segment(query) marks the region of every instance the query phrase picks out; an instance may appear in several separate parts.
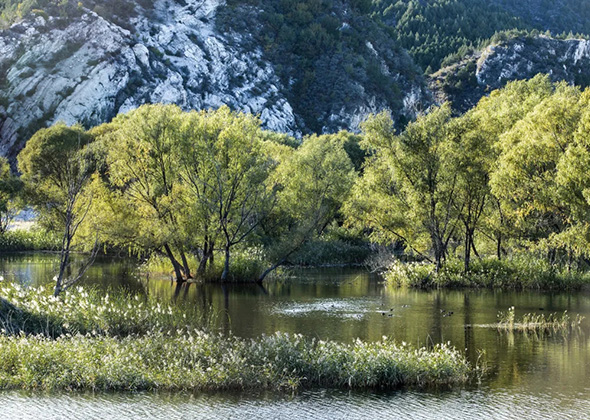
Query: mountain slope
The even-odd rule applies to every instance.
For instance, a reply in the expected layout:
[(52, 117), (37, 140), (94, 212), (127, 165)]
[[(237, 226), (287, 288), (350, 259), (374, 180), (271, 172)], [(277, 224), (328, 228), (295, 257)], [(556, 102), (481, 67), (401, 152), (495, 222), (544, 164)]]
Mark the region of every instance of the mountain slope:
[(563, 40), (555, 39), (544, 36), (522, 36), (489, 46), (482, 51), (468, 56), (461, 62), (440, 70), (432, 75), (429, 85), (434, 92), (438, 102), (451, 101), (456, 110), (463, 112), (474, 106), (487, 92), (503, 87), (508, 81), (531, 78), (540, 73), (549, 74), (553, 81), (563, 81), (583, 87), (590, 86), (590, 40), (573, 39)]
[[(305, 57), (304, 53), (272, 52), (259, 42), (256, 27), (264, 28), (260, 5), (229, 7), (221, 0), (159, 0), (142, 4), (128, 1), (124, 16), (113, 6), (109, 8), (109, 0), (90, 10), (82, 6), (72, 6), (64, 10), (49, 6), (45, 11), (33, 11), (22, 21), (0, 32), (0, 153), (13, 157), (36, 129), (59, 120), (70, 124), (79, 121), (88, 127), (109, 120), (116, 114), (149, 102), (177, 103), (185, 109), (200, 109), (228, 104), (232, 108), (259, 114), (265, 128), (293, 134), (315, 131), (334, 131), (344, 128), (355, 129), (367, 114), (386, 108), (393, 109), (402, 122), (414, 116), (415, 104), (425, 98), (425, 82), (419, 70), (403, 50), (399, 49), (365, 18), (347, 7), (345, 3), (334, 4), (315, 16), (322, 19), (340, 9), (340, 14), (331, 18), (332, 37), (339, 42), (326, 43), (317, 57)], [(233, 21), (217, 22), (221, 11), (234, 14)], [(321, 24), (309, 22), (308, 27), (321, 29)], [(353, 46), (350, 39), (363, 41)]]

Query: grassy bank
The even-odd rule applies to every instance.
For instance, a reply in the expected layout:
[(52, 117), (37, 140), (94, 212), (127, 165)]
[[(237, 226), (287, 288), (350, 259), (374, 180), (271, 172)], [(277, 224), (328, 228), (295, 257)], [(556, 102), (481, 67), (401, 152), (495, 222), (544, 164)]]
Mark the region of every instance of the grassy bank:
[(61, 245), (59, 237), (54, 233), (49, 233), (39, 229), (34, 229), (28, 230), (21, 229), (6, 232), (0, 236), (0, 251), (7, 252), (36, 251), (52, 251), (59, 250)]
[(550, 264), (545, 260), (532, 257), (517, 257), (510, 259), (477, 259), (473, 261), (469, 272), (465, 274), (462, 262), (458, 260), (449, 260), (437, 274), (432, 263), (403, 263), (397, 260), (391, 264), (384, 274), (386, 281), (391, 285), (419, 288), (463, 288), (467, 287), (478, 288), (525, 289), (558, 290), (576, 290), (590, 284), (590, 272), (584, 271), (569, 270), (565, 267)]
[(229, 389), (293, 389), (317, 387), (397, 389), (404, 387), (427, 388), (465, 384), (475, 371), (462, 354), (453, 348), (443, 345), (428, 349), (399, 345), (387, 339), (374, 343), (356, 341), (349, 344), (318, 340), (280, 333), (249, 340), (208, 332), (202, 329), (202, 322), (188, 317), (177, 307), (171, 307), (148, 298), (124, 295), (113, 298), (78, 289), (56, 300), (43, 289), (26, 289), (6, 284), (0, 291), (0, 318), (4, 326), (0, 339), (0, 389), (87, 390), (206, 390)]
[(199, 331), (185, 331), (171, 336), (159, 333), (125, 337), (63, 336), (54, 340), (41, 336), (0, 336), (0, 389), (15, 388), (53, 390), (57, 389), (106, 390), (206, 390), (229, 389), (273, 389), (313, 387), (380, 388), (394, 389), (408, 386), (423, 388), (445, 385), (463, 384), (468, 380), (471, 368), (464, 358), (453, 349), (441, 345), (431, 350), (409, 348), (389, 342), (343, 344), (327, 341), (309, 340), (297, 335), (278, 334), (251, 340), (207, 334)]

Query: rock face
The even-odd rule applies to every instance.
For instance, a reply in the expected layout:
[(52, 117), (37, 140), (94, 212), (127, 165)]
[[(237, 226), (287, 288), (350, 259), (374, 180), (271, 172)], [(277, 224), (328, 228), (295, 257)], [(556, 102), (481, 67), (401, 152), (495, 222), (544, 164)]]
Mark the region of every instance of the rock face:
[[(258, 47), (246, 40), (248, 35), (227, 29), (222, 34), (215, 24), (216, 11), (225, 4), (222, 0), (156, 0), (146, 10), (138, 3), (126, 29), (90, 10), (81, 9), (78, 16), (66, 18), (44, 15), (31, 16), (0, 33), (0, 154), (14, 158), (30, 135), (40, 128), (61, 120), (69, 124), (79, 122), (89, 127), (112, 119), (117, 113), (125, 112), (146, 103), (176, 103), (186, 110), (213, 108), (226, 104), (232, 108), (260, 115), (264, 128), (296, 135), (301, 134), (303, 129), (272, 64)], [(345, 107), (321, 118), (336, 128), (355, 129), (362, 118), (369, 113), (380, 111), (388, 103), (368, 94), (358, 105)], [(411, 109), (424, 95), (424, 82), (416, 81), (404, 95), (404, 105)]]
[(540, 73), (549, 74), (553, 81), (562, 81), (584, 87), (590, 86), (590, 41), (577, 39), (559, 40), (543, 36), (518, 38), (488, 47), (481, 52), (468, 57), (460, 63), (441, 70), (433, 75), (430, 84), (431, 89), (436, 92), (437, 102), (449, 100), (458, 111), (463, 112), (475, 105), (480, 98), (488, 92), (502, 87), (509, 81), (531, 78)]
[[(291, 106), (280, 92), (282, 88), (270, 64), (264, 61), (260, 51), (240, 49), (240, 34), (219, 34), (214, 31), (214, 13), (221, 2), (217, 0), (187, 0), (184, 5), (156, 2), (149, 15), (140, 13), (131, 21), (135, 34), (87, 10), (78, 18), (64, 22), (61, 18), (39, 16), (25, 20), (0, 33), (0, 153), (9, 156), (20, 149), (27, 136), (40, 127), (62, 120), (69, 124), (80, 122), (89, 126), (108, 121), (118, 113), (127, 111), (145, 103), (175, 103), (186, 109), (203, 109), (227, 104), (233, 108), (261, 115), (265, 128), (290, 133), (298, 132)], [(231, 48), (227, 39), (232, 37)]]

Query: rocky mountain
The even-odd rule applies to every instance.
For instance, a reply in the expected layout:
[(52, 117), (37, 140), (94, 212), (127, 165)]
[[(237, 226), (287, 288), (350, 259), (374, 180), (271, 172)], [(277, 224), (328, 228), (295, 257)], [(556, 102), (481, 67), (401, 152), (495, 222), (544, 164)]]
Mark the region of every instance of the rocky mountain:
[(525, 36), (507, 40), (487, 47), (482, 51), (470, 55), (457, 64), (444, 68), (432, 75), (429, 85), (438, 102), (451, 101), (456, 110), (463, 112), (475, 105), (479, 99), (489, 91), (503, 87), (508, 81), (532, 78), (539, 73), (550, 74), (552, 81), (563, 81), (584, 87), (590, 86), (590, 40), (574, 39), (560, 40), (541, 35), (536, 37)]
[[(289, 67), (281, 60), (286, 54), (268, 54), (256, 38), (256, 27), (265, 24), (256, 20), (261, 10), (254, 5), (229, 9), (223, 0), (158, 0), (144, 4), (132, 3), (124, 18), (118, 11), (107, 13), (98, 6), (91, 10), (80, 4), (66, 9), (32, 10), (27, 17), (0, 32), (0, 154), (13, 157), (32, 133), (39, 128), (61, 120), (69, 124), (80, 122), (87, 126), (96, 125), (144, 103), (175, 103), (186, 109), (202, 109), (226, 104), (233, 108), (260, 115), (264, 128), (297, 135), (312, 131), (335, 131), (342, 128), (355, 129), (367, 114), (389, 107), (405, 118), (412, 118), (417, 104), (426, 98), (424, 77), (405, 52), (379, 40), (380, 31), (374, 26), (366, 29), (361, 43), (355, 46), (357, 63), (344, 63), (342, 54), (344, 41), (323, 46), (323, 53), (305, 65), (294, 63)], [(330, 22), (336, 26), (330, 36), (335, 39), (354, 35), (359, 40), (362, 26), (370, 23), (342, 5), (339, 16)], [(303, 98), (296, 92), (311, 94), (310, 85), (316, 97)], [(222, 25), (217, 14), (226, 9)], [(292, 53), (289, 57), (295, 59), (306, 54)], [(243, 24), (248, 15), (250, 24), (244, 29)]]
[[(399, 127), (435, 102), (451, 101), (459, 112), (471, 108), (486, 92), (503, 86), (508, 81), (548, 73), (555, 79), (586, 86), (590, 83), (590, 42), (580, 39), (555, 39), (530, 29), (579, 30), (589, 32), (590, 0), (557, 0), (544, 8), (546, 0), (433, 0), (428, 2), (411, 0), (0, 0), (0, 153), (13, 159), (26, 141), (38, 129), (61, 120), (69, 124), (78, 122), (90, 127), (146, 103), (175, 103), (186, 109), (218, 108), (222, 104), (259, 115), (265, 128), (298, 136), (314, 132), (333, 132), (343, 129), (355, 130), (368, 114), (390, 109)], [(509, 36), (499, 36), (505, 29), (520, 30)], [(450, 62), (454, 64), (429, 73)]]

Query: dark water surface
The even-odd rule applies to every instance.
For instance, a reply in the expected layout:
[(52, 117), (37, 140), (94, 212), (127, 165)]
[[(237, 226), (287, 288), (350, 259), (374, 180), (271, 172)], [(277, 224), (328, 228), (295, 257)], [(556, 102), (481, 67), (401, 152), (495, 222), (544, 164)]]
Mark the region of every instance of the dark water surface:
[[(134, 262), (122, 259), (98, 260), (89, 272), (84, 284), (104, 288), (123, 287), (134, 292), (155, 294), (178, 305), (195, 305), (210, 316), (215, 327), (242, 337), (252, 337), (282, 331), (347, 342), (355, 339), (378, 340), (385, 335), (416, 345), (449, 342), (461, 350), (475, 363), (482, 349), (491, 372), (480, 387), (437, 393), (403, 392), (392, 393), (327, 391), (321, 390), (288, 395), (268, 393), (262, 394), (169, 395), (157, 394), (76, 394), (0, 393), (0, 418), (15, 419), (111, 419), (139, 419), (296, 418), (349, 419), (356, 418), (469, 419), (473, 418), (524, 419), (590, 419), (590, 296), (589, 292), (567, 293), (477, 291), (422, 291), (387, 288), (379, 279), (363, 270), (341, 269), (317, 270), (296, 270), (290, 278), (266, 283), (264, 288), (251, 286), (189, 285), (178, 290), (172, 282), (140, 275)], [(515, 305), (517, 316), (527, 312), (567, 312), (586, 316), (580, 330), (567, 335), (559, 334), (545, 335), (500, 333), (492, 327), (498, 312), (506, 310)], [(20, 255), (0, 257), (0, 273), (5, 279), (35, 286), (50, 282), (55, 272), (56, 256), (48, 254)]]

